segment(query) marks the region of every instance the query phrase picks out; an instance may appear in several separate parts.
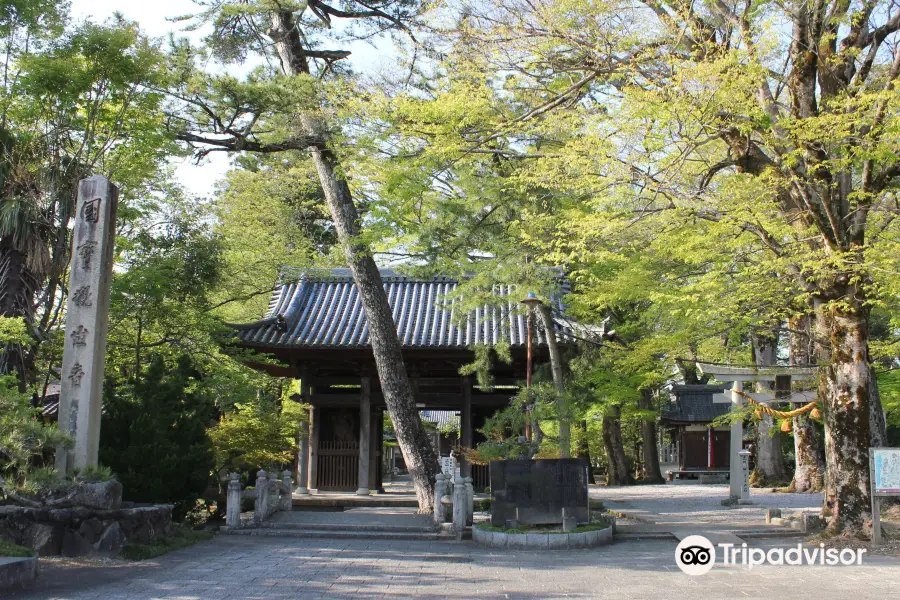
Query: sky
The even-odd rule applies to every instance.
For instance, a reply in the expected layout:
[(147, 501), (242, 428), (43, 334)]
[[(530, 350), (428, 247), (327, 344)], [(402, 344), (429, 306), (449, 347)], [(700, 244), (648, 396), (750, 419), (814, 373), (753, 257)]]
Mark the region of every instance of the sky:
[[(171, 22), (166, 19), (193, 13), (198, 7), (189, 0), (71, 0), (71, 17), (76, 21), (86, 18), (101, 22), (117, 11), (122, 13), (126, 18), (138, 22), (143, 30), (152, 37), (164, 38), (171, 32), (179, 32), (184, 24)], [(200, 165), (195, 165), (191, 158), (179, 159), (174, 163), (176, 177), (183, 187), (192, 194), (205, 197), (212, 196), (217, 181), (227, 172), (231, 160), (223, 153), (214, 153)], [(391, 62), (392, 52), (389, 40), (378, 40), (377, 49), (363, 42), (348, 46), (352, 53), (350, 59), (355, 69), (363, 72), (376, 70)], [(202, 35), (198, 32), (182, 33), (198, 41)]]

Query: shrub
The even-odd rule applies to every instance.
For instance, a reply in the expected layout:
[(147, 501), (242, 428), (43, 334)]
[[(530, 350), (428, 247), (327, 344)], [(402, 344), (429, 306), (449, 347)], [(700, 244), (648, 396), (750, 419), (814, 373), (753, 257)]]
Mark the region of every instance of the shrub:
[(169, 368), (160, 357), (152, 361), (143, 378), (133, 387), (107, 390), (102, 426), (100, 460), (116, 473), (123, 486), (123, 496), (125, 500), (174, 504), (173, 518), (180, 520), (192, 509), (207, 487), (213, 467), (213, 450), (206, 428), (217, 417), (213, 402), (196, 391), (196, 383), (200, 376), (187, 357), (181, 357), (173, 368)]

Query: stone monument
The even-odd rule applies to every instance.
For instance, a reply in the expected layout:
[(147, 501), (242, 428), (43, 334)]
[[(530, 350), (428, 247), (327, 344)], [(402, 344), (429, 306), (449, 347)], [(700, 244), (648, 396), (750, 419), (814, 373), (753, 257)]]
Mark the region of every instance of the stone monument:
[(573, 519), (575, 523), (586, 523), (590, 522), (587, 463), (583, 459), (571, 458), (567, 459), (507, 460), (490, 462), (490, 477), (492, 500), (492, 526), (504, 527), (507, 521), (517, 520), (521, 524), (535, 525), (552, 524), (564, 524), (564, 518)]
[(56, 469), (62, 473), (97, 465), (108, 321), (118, 190), (109, 180), (102, 176), (95, 176), (80, 181), (76, 200), (69, 285), (58, 419), (60, 428), (68, 431), (75, 439), (74, 449), (70, 451), (57, 450)]

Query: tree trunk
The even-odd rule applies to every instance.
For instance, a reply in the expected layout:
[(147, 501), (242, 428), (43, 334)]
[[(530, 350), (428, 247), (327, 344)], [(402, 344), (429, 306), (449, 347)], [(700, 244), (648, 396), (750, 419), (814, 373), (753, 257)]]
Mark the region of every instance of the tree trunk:
[[(793, 418), (792, 426), (794, 442), (795, 460), (795, 468), (794, 477), (790, 487), (793, 491), (800, 492), (821, 491), (823, 487), (825, 468), (823, 450), (817, 431), (817, 424), (807, 415), (801, 415)], [(789, 319), (790, 339), (790, 365), (808, 365), (814, 362), (810, 344), (811, 336), (809, 315)]]
[(869, 412), (870, 387), (876, 385), (871, 379), (871, 371), (868, 359), (868, 315), (859, 293), (851, 290), (841, 295), (850, 306), (834, 307), (829, 312), (817, 310), (817, 319), (825, 319), (830, 334), (831, 360), (822, 370), (819, 380), (819, 397), (823, 399), (825, 423), (826, 481), (826, 503), (831, 503), (832, 519), (828, 528), (834, 532), (846, 531), (860, 532), (870, 514), (868, 449), (870, 441)]
[(888, 445), (885, 413), (881, 402), (879, 389), (877, 384), (874, 366), (870, 365), (870, 371), (869, 376), (871, 383), (869, 390), (870, 435), (870, 447), (884, 447)]
[[(756, 460), (755, 477), (756, 481), (763, 484), (783, 482), (786, 476), (781, 448), (781, 433), (772, 416), (763, 413), (756, 426)], [(776, 331), (758, 335), (754, 334), (752, 338), (752, 343), (755, 363), (759, 366), (770, 366), (775, 364), (775, 354), (778, 342), (778, 335)], [(757, 392), (771, 392), (772, 388), (769, 382), (757, 382)]]
[(553, 382), (556, 392), (556, 400), (559, 423), (559, 434), (558, 443), (561, 458), (571, 458), (571, 419), (565, 397), (565, 386), (561, 355), (555, 334), (555, 330), (551, 311), (546, 304), (541, 303), (537, 307), (537, 311), (540, 316), (548, 345)]
[(588, 435), (588, 424), (586, 420), (581, 420), (581, 426), (583, 430), (583, 435), (580, 436), (576, 444), (576, 457), (585, 461), (588, 466), (588, 479), (590, 484), (596, 484), (591, 459)]
[[(648, 483), (664, 483), (664, 479), (661, 474), (659, 459), (659, 454), (657, 444), (657, 431), (655, 413), (653, 417), (642, 417), (641, 428), (643, 450), (644, 468)], [(639, 407), (642, 411), (650, 411), (654, 410), (652, 398), (652, 391), (646, 388), (640, 390)]]
[[(382, 280), (370, 250), (360, 239), (361, 228), (359, 215), (346, 180), (339, 175), (338, 160), (325, 143), (311, 148), (311, 153), (337, 234), (359, 293), (366, 317), (373, 354), (385, 402), (418, 499), (420, 512), (431, 512), (433, 508), (434, 480), (439, 470), (438, 461), (421, 421), (406, 371), (401, 347)], [(273, 15), (273, 28), (270, 32), (285, 71), (295, 75), (309, 74), (309, 69), (293, 12), (281, 11)], [(326, 142), (329, 136), (327, 125), (319, 115), (304, 113), (300, 119), (306, 134)]]
[(602, 421), (603, 438), (608, 460), (608, 470), (607, 485), (632, 485), (634, 481), (629, 469), (624, 451), (621, 432), (620, 410), (618, 406), (609, 408)]

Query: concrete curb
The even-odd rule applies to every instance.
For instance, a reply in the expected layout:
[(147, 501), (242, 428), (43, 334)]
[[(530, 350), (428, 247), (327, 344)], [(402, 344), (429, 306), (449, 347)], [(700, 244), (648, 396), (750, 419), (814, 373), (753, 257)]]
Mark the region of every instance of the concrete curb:
[(38, 574), (38, 556), (31, 557), (0, 557), (0, 592), (3, 592), (27, 586), (34, 582)]
[(533, 550), (558, 550), (590, 548), (613, 543), (613, 527), (583, 532), (563, 533), (511, 533), (491, 531), (486, 531), (476, 526), (472, 528), (472, 538), (475, 543), (484, 546), (500, 549)]

